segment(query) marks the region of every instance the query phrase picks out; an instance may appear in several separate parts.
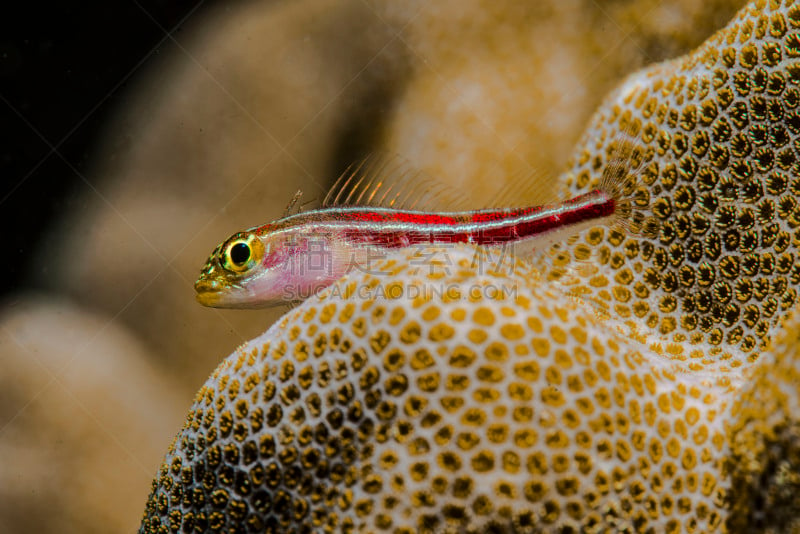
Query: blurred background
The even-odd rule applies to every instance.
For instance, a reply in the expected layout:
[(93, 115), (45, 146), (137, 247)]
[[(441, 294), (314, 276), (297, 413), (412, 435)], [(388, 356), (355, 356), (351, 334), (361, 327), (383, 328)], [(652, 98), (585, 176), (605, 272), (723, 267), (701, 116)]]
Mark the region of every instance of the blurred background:
[(114, 4), (90, 0), (76, 5), (52, 2), (33, 2), (5, 8), (0, 23), (0, 82), (2, 102), (0, 109), (0, 170), (3, 179), (0, 185), (1, 216), (8, 253), (13, 252), (14, 261), (2, 261), (3, 293), (7, 294), (20, 284), (36, 282), (26, 258), (34, 252), (39, 237), (55, 216), (77, 206), (81, 193), (79, 173), (85, 174), (104, 125), (130, 93), (129, 86), (163, 50), (167, 29), (183, 32), (185, 22), (214, 2), (194, 0), (175, 1), (147, 0)]
[(547, 0), (536, 2), (465, 0), (416, 1), (342, 0), (213, 0), (204, 1), (121, 0), (113, 3), (31, 3), (4, 9), (0, 25), (0, 204), (4, 241), (0, 311), (0, 532), (110, 532), (135, 530), (152, 478), (196, 391), (217, 364), (238, 345), (267, 329), (285, 310), (211, 310), (194, 302), (192, 283), (210, 251), (231, 233), (278, 218), (297, 189), (318, 200), (350, 162), (375, 150), (399, 154), (416, 167), (476, 199), (488, 198), (508, 179), (536, 172), (544, 191), (557, 196), (556, 176), (564, 170), (585, 123), (609, 90), (637, 68), (687, 52), (727, 22), (742, 4), (741, 0)]

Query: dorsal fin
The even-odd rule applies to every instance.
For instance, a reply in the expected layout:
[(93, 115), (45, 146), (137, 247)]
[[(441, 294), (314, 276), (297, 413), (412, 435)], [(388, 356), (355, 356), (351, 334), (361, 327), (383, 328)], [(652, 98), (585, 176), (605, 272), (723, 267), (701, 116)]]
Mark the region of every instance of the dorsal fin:
[(339, 178), (323, 200), (322, 207), (351, 206), (369, 206), (422, 211), (437, 210), (460, 211), (477, 208), (469, 199), (454, 192), (452, 187), (437, 181), (422, 171), (415, 169), (403, 158), (397, 155), (388, 155), (376, 153), (356, 162), (348, 167)]

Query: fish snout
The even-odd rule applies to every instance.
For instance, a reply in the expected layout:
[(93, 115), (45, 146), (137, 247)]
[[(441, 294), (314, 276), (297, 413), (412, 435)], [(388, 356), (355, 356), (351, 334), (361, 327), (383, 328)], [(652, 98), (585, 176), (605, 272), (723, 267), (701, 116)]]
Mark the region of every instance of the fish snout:
[(196, 297), (197, 301), (206, 306), (213, 306), (219, 299), (219, 293), (223, 286), (221, 282), (201, 276), (195, 283), (194, 286), (196, 293)]

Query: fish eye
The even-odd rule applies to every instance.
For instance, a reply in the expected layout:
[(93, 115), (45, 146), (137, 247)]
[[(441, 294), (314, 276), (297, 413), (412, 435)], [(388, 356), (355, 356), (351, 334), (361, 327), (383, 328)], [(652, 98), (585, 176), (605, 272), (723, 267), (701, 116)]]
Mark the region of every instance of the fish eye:
[(231, 240), (225, 248), (221, 263), (223, 268), (234, 273), (242, 273), (254, 267), (260, 259), (263, 254), (263, 246), (258, 238), (252, 234), (245, 237), (241, 237)]
[(243, 266), (250, 259), (251, 253), (250, 247), (247, 243), (238, 242), (233, 245), (230, 250), (230, 256), (232, 263), (236, 266)]

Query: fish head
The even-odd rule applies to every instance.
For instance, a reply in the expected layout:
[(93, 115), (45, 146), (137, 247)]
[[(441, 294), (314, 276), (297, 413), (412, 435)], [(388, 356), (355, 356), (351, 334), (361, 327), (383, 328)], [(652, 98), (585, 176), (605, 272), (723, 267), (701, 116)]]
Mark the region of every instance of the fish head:
[(199, 277), (194, 285), (198, 302), (208, 307), (233, 308), (258, 308), (289, 303), (282, 296), (280, 291), (282, 256), (285, 251), (280, 240), (268, 235), (260, 235), (254, 230), (235, 233), (214, 249), (202, 269)]
[(292, 303), (305, 299), (331, 284), (345, 273), (345, 252), (330, 237), (313, 230), (293, 228), (267, 231), (263, 227), (234, 234), (215, 249), (209, 257), (195, 285), (197, 301), (206, 306), (228, 308), (260, 308)]

